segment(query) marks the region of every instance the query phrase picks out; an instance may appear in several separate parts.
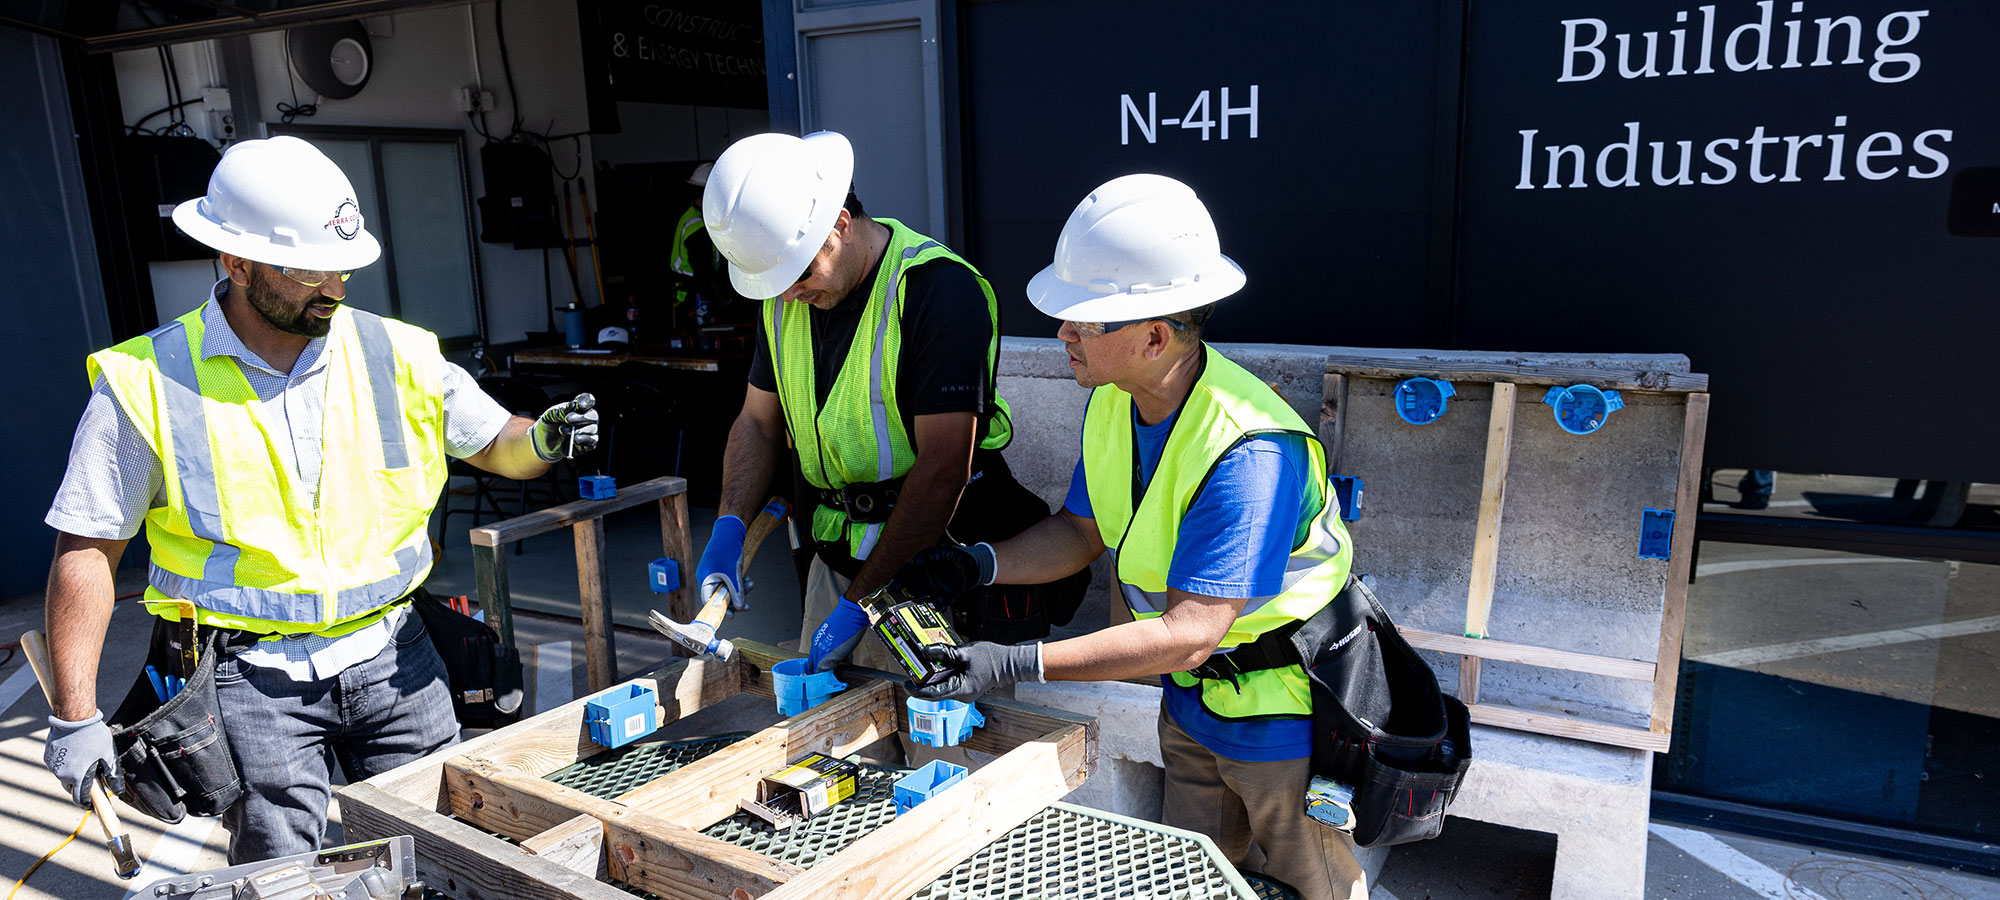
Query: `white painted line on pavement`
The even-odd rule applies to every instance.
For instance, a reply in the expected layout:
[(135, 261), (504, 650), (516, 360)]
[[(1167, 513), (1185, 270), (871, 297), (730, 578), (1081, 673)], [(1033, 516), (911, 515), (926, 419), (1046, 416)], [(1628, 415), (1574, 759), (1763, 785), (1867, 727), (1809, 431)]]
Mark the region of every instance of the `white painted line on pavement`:
[(1720, 874), (1770, 900), (1827, 900), (1823, 896), (1794, 882), (1762, 863), (1730, 846), (1710, 833), (1656, 823), (1649, 825), (1650, 832), (1668, 842)]
[(1791, 567), (1831, 565), (1929, 563), (1934, 561), (1879, 557), (1857, 558), (1848, 557), (1828, 558), (1801, 558), (1746, 560), (1697, 564), (1695, 579), (1741, 572)]
[(536, 652), (536, 690), (535, 713), (545, 712), (567, 703), (574, 699), (572, 672), (571, 641), (554, 641), (538, 645)]
[(1897, 644), (1965, 636), (2000, 630), (2000, 615), (1956, 621), (1738, 649), (1688, 657), (1692, 660), (1731, 668), (1748, 668), (1782, 660)]
[(137, 875), (129, 883), (133, 887), (124, 895), (124, 900), (137, 900), (142, 897), (150, 898), (152, 894), (143, 892), (157, 880), (191, 873), (219, 820), (211, 817), (188, 816), (162, 834)]
[(8, 710), (29, 690), (38, 684), (32, 668), (23, 658), (21, 666), (8, 677), (4, 682), (0, 682), (0, 713)]

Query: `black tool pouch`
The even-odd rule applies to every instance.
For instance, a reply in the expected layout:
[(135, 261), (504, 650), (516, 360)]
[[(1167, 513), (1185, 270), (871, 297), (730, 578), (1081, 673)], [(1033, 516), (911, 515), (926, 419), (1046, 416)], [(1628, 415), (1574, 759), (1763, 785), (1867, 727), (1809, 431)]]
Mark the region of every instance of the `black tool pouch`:
[[(165, 823), (178, 823), (187, 815), (218, 816), (242, 795), (241, 779), (233, 759), (217, 695), (214, 672), (219, 655), (229, 652), (222, 632), (202, 630), (197, 665), (181, 691), (163, 703), (143, 670), (110, 720), (113, 744), (126, 787), (119, 795), (129, 805)], [(156, 618), (147, 660), (159, 673), (179, 673), (179, 624)]]
[(411, 595), (414, 610), (421, 618), (446, 670), (455, 715), (461, 726), (479, 728), (499, 727), (520, 720), (524, 698), (522, 666), (518, 649), (502, 642), (494, 629), (483, 622), (454, 610), (420, 586)]
[[(971, 590), (952, 604), (953, 625), (959, 634), (969, 639), (1009, 644), (1048, 637), (1051, 627), (1070, 623), (1092, 580), (1088, 567), (1063, 579), (1036, 585), (992, 585)], [(1051, 515), (1047, 503), (1015, 479), (1001, 452), (981, 449), (975, 453), (972, 478), (963, 492), (948, 529), (948, 537), (961, 544), (994, 543), (1013, 537)]]
[(1442, 692), (1431, 668), (1404, 639), (1370, 589), (1356, 578), (1325, 608), (1291, 636), (1311, 682), (1314, 726), (1312, 773), (1353, 786), (1354, 840), (1360, 846), (1385, 846), (1432, 838), (1441, 832), (1443, 816), (1471, 763), (1468, 713), (1462, 702)]

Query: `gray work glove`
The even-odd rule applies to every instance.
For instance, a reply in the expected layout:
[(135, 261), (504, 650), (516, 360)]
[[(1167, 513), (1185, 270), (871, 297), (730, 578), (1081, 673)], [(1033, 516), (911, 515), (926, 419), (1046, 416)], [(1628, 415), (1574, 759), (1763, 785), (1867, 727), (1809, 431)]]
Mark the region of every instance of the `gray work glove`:
[(1011, 646), (981, 641), (960, 647), (933, 644), (918, 648), (921, 658), (957, 671), (928, 686), (910, 686), (911, 695), (930, 700), (974, 700), (993, 690), (1025, 681), (1042, 682), (1044, 678), (1039, 642)]
[(58, 779), (79, 807), (90, 808), (90, 786), (100, 774), (107, 776), (113, 793), (124, 791), (124, 781), (118, 767), (110, 727), (104, 722), (101, 712), (95, 712), (87, 720), (73, 722), (49, 716), (50, 729), (44, 756), (45, 764)]
[(533, 449), (540, 459), (551, 463), (573, 455), (577, 452), (588, 452), (597, 446), (599, 413), (595, 410), (595, 399), (590, 393), (579, 393), (573, 400), (550, 407), (536, 421), (530, 432)]

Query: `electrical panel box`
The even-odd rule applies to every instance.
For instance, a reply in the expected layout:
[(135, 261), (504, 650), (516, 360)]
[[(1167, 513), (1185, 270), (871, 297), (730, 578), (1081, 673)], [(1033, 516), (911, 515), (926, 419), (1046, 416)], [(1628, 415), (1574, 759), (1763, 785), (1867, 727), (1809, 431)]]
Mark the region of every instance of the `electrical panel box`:
[(490, 243), (506, 243), (518, 248), (538, 248), (558, 245), (560, 240), (554, 215), (555, 202), (550, 159), (534, 145), (494, 142), (482, 146), (479, 151), (485, 194), (477, 200), (480, 217), (480, 241)]
[(172, 210), (181, 202), (206, 195), (209, 178), (220, 159), (220, 153), (202, 137), (133, 135), (121, 138), (116, 145), (133, 255), (145, 262), (181, 260), (213, 259), (217, 252), (182, 233), (171, 221)]

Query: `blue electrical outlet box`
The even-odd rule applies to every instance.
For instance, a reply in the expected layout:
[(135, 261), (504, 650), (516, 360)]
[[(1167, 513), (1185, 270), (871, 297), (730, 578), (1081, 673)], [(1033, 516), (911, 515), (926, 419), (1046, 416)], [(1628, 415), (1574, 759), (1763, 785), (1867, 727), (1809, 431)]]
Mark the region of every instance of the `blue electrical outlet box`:
[(1602, 390), (1586, 383), (1565, 387), (1552, 387), (1544, 397), (1544, 402), (1552, 407), (1557, 424), (1566, 432), (1577, 435), (1588, 435), (1601, 428), (1611, 413), (1623, 407), (1622, 399), (1616, 390)]
[(653, 592), (663, 594), (670, 593), (679, 589), (681, 582), (678, 564), (674, 559), (662, 557), (649, 563), (649, 587)]
[(614, 497), (616, 492), (615, 480), (612, 476), (597, 475), (580, 477), (579, 488), (580, 496), (586, 499), (609, 499)]
[(590, 740), (607, 748), (617, 748), (653, 733), (658, 727), (656, 696), (653, 689), (637, 685), (625, 685), (586, 702), (586, 717)]
[(1330, 479), (1340, 505), (1342, 519), (1348, 521), (1357, 521), (1362, 505), (1363, 480), (1354, 476), (1331, 475)]
[(934, 760), (894, 781), (892, 794), (895, 813), (900, 816), (916, 806), (963, 780), (968, 772), (967, 768), (942, 760)]
[(1638, 558), (1666, 560), (1670, 558), (1675, 514), (1674, 510), (1664, 510), (1648, 508), (1643, 510), (1638, 553)]
[(1455, 395), (1455, 390), (1448, 382), (1421, 376), (1407, 379), (1398, 384), (1394, 392), (1394, 403), (1397, 414), (1406, 422), (1413, 425), (1429, 424), (1444, 415), (1448, 402), (1448, 398)]

